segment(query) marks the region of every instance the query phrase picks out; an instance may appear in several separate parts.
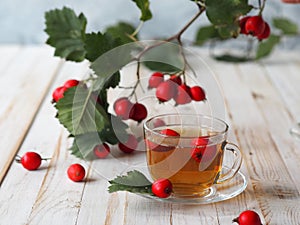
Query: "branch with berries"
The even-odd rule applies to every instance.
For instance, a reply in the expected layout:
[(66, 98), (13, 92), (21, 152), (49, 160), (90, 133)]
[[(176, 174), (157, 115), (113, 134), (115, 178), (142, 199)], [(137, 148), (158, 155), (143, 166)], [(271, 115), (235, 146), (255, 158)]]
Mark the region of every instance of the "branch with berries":
[[(258, 0), (258, 6), (249, 5), (248, 0), (230, 0), (226, 1), (214, 0), (207, 1), (201, 0), (189, 1), (185, 4), (194, 4), (197, 10), (194, 16), (175, 34), (167, 38), (163, 38), (149, 45), (145, 45), (139, 39), (139, 33), (146, 22), (152, 18), (149, 0), (133, 0), (140, 12), (140, 24), (136, 27), (131, 24), (122, 21), (101, 31), (95, 32), (86, 32), (87, 19), (83, 13), (77, 15), (73, 9), (67, 7), (51, 10), (45, 13), (46, 25), (45, 32), (49, 35), (46, 43), (55, 48), (55, 55), (70, 61), (80, 62), (87, 59), (90, 63), (91, 74), (89, 78), (80, 81), (74, 79), (66, 81), (63, 85), (53, 91), (53, 103), (57, 111), (56, 117), (63, 126), (68, 130), (70, 137), (74, 139), (70, 152), (78, 157), (87, 159), (104, 158), (110, 153), (110, 146), (118, 145), (119, 149), (125, 153), (132, 153), (138, 146), (139, 138), (129, 131), (127, 120), (132, 120), (139, 124), (147, 117), (150, 108), (138, 101), (137, 88), (145, 89), (140, 82), (141, 72), (141, 67), (146, 67), (152, 71), (148, 80), (148, 89), (155, 89), (155, 95), (158, 102), (163, 103), (173, 101), (175, 106), (197, 102), (206, 101), (205, 88), (201, 86), (187, 83), (186, 72), (193, 69), (186, 56), (182, 36), (189, 27), (201, 18), (206, 16), (210, 22), (209, 26), (199, 28), (194, 42), (196, 46), (209, 42), (233, 40), (246, 35), (253, 43), (253, 37), (259, 42), (255, 58), (250, 53), (253, 46), (248, 48), (247, 56), (239, 57), (227, 55), (215, 57), (221, 60), (232, 61), (243, 61), (257, 59), (267, 56), (284, 35), (298, 35), (298, 27), (289, 20), (278, 18), (272, 21), (279, 33), (272, 33), (268, 22), (263, 19), (263, 11), (266, 6), (265, 1)], [(122, 74), (120, 70), (130, 63), (136, 63), (136, 81), (134, 85), (122, 87), (120, 82)], [(128, 95), (122, 96), (113, 102), (108, 101), (108, 89), (123, 88), (131, 91)], [(111, 54), (115, 49), (119, 49), (126, 44), (134, 44), (134, 48)], [(162, 63), (161, 61), (145, 60), (147, 57), (151, 59), (158, 57), (163, 60), (171, 58), (172, 63)], [(108, 110), (111, 104), (114, 112)]]

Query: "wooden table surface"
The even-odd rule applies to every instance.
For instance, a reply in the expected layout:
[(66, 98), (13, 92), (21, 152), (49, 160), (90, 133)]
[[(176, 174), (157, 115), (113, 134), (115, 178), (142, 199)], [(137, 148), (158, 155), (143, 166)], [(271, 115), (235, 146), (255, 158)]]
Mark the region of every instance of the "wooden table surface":
[[(82, 77), (86, 72), (88, 67), (87, 63), (77, 63), (66, 62), (53, 56), (53, 49), (47, 46), (0, 46), (0, 153), (0, 225), (39, 224), (71, 225), (76, 224), (114, 224), (118, 225), (151, 224), (173, 225), (194, 224), (213, 225), (217, 224), (226, 225), (232, 224), (231, 220), (244, 210), (253, 209), (259, 213), (264, 224), (281, 225), (300, 225), (300, 141), (289, 134), (289, 129), (300, 120), (300, 52), (285, 52), (277, 51), (269, 58), (258, 63), (230, 64), (208, 60), (208, 65), (213, 69), (223, 92), (226, 105), (226, 118), (231, 127), (233, 140), (241, 147), (244, 157), (242, 172), (249, 178), (246, 190), (235, 198), (221, 202), (204, 205), (186, 205), (165, 203), (143, 198), (127, 192), (120, 192), (111, 194), (107, 192), (108, 182), (94, 171), (92, 163), (84, 162), (72, 156), (68, 150), (70, 143), (67, 132), (54, 117), (56, 112), (51, 102), (51, 94), (54, 88), (62, 84), (66, 79)], [(38, 151), (42, 156), (52, 158), (48, 162), (44, 162), (38, 171), (27, 171), (14, 160), (17, 155), (21, 155), (30, 150)], [(76, 162), (83, 163), (88, 173), (85, 182), (75, 183), (67, 178), (66, 171), (69, 165)], [(118, 168), (117, 164), (111, 165), (108, 169)]]

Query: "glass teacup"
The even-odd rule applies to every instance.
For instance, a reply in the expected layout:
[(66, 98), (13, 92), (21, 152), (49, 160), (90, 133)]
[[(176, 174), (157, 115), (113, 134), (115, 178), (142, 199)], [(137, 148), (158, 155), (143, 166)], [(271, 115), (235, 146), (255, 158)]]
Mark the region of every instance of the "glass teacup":
[[(228, 125), (223, 121), (214, 117), (191, 114), (167, 114), (155, 116), (149, 119), (144, 123), (144, 131), (147, 154), (147, 163), (149, 172), (153, 179), (167, 178), (173, 183), (173, 196), (181, 198), (189, 198), (210, 196), (212, 191), (211, 187), (215, 184), (226, 182), (235, 176), (241, 166), (242, 156), (238, 147), (234, 144), (227, 142)], [(226, 173), (222, 173), (224, 155), (229, 153), (233, 154), (234, 159), (230, 168)]]

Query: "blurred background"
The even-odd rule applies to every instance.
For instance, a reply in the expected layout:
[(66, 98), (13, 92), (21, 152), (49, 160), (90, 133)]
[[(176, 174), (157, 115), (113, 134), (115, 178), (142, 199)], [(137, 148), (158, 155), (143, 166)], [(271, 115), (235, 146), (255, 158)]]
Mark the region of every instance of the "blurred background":
[[(78, 15), (82, 11), (88, 19), (87, 31), (101, 31), (107, 26), (112, 25), (121, 20), (131, 23), (136, 26), (138, 25), (140, 13), (135, 4), (130, 0), (90, 0), (86, 1), (70, 0), (0, 0), (0, 44), (38, 44), (45, 43), (47, 36), (44, 31), (45, 25), (44, 13), (51, 9), (67, 6), (74, 9)], [(149, 4), (153, 14), (153, 19), (145, 23), (140, 33), (140, 39), (151, 39), (157, 37), (169, 36), (177, 31), (190, 19), (198, 9), (192, 1), (184, 0), (162, 0), (156, 1), (152, 0)], [(300, 12), (300, 4), (286, 4), (279, 0), (271, 0), (267, 2), (264, 14), (265, 20), (270, 22), (272, 17), (279, 16), (287, 17), (300, 26), (300, 22), (299, 18)], [(201, 24), (207, 24), (207, 18), (203, 17), (189, 28), (184, 35), (184, 39), (188, 41), (194, 40), (197, 29)], [(289, 38), (282, 43), (280, 47), (289, 49), (294, 48), (300, 49), (300, 36)], [(257, 1), (252, 2), (257, 5)]]

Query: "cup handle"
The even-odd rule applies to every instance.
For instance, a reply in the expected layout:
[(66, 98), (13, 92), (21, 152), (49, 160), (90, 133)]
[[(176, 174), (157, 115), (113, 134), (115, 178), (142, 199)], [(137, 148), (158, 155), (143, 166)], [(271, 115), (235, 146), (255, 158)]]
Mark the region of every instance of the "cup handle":
[(232, 153), (235, 157), (232, 167), (226, 173), (222, 174), (220, 173), (217, 177), (215, 183), (218, 184), (222, 183), (229, 180), (233, 178), (239, 170), (241, 166), (242, 160), (242, 154), (239, 147), (237, 145), (230, 142), (224, 141), (223, 145), (222, 143), (222, 149), (223, 147), (224, 151), (228, 151)]

